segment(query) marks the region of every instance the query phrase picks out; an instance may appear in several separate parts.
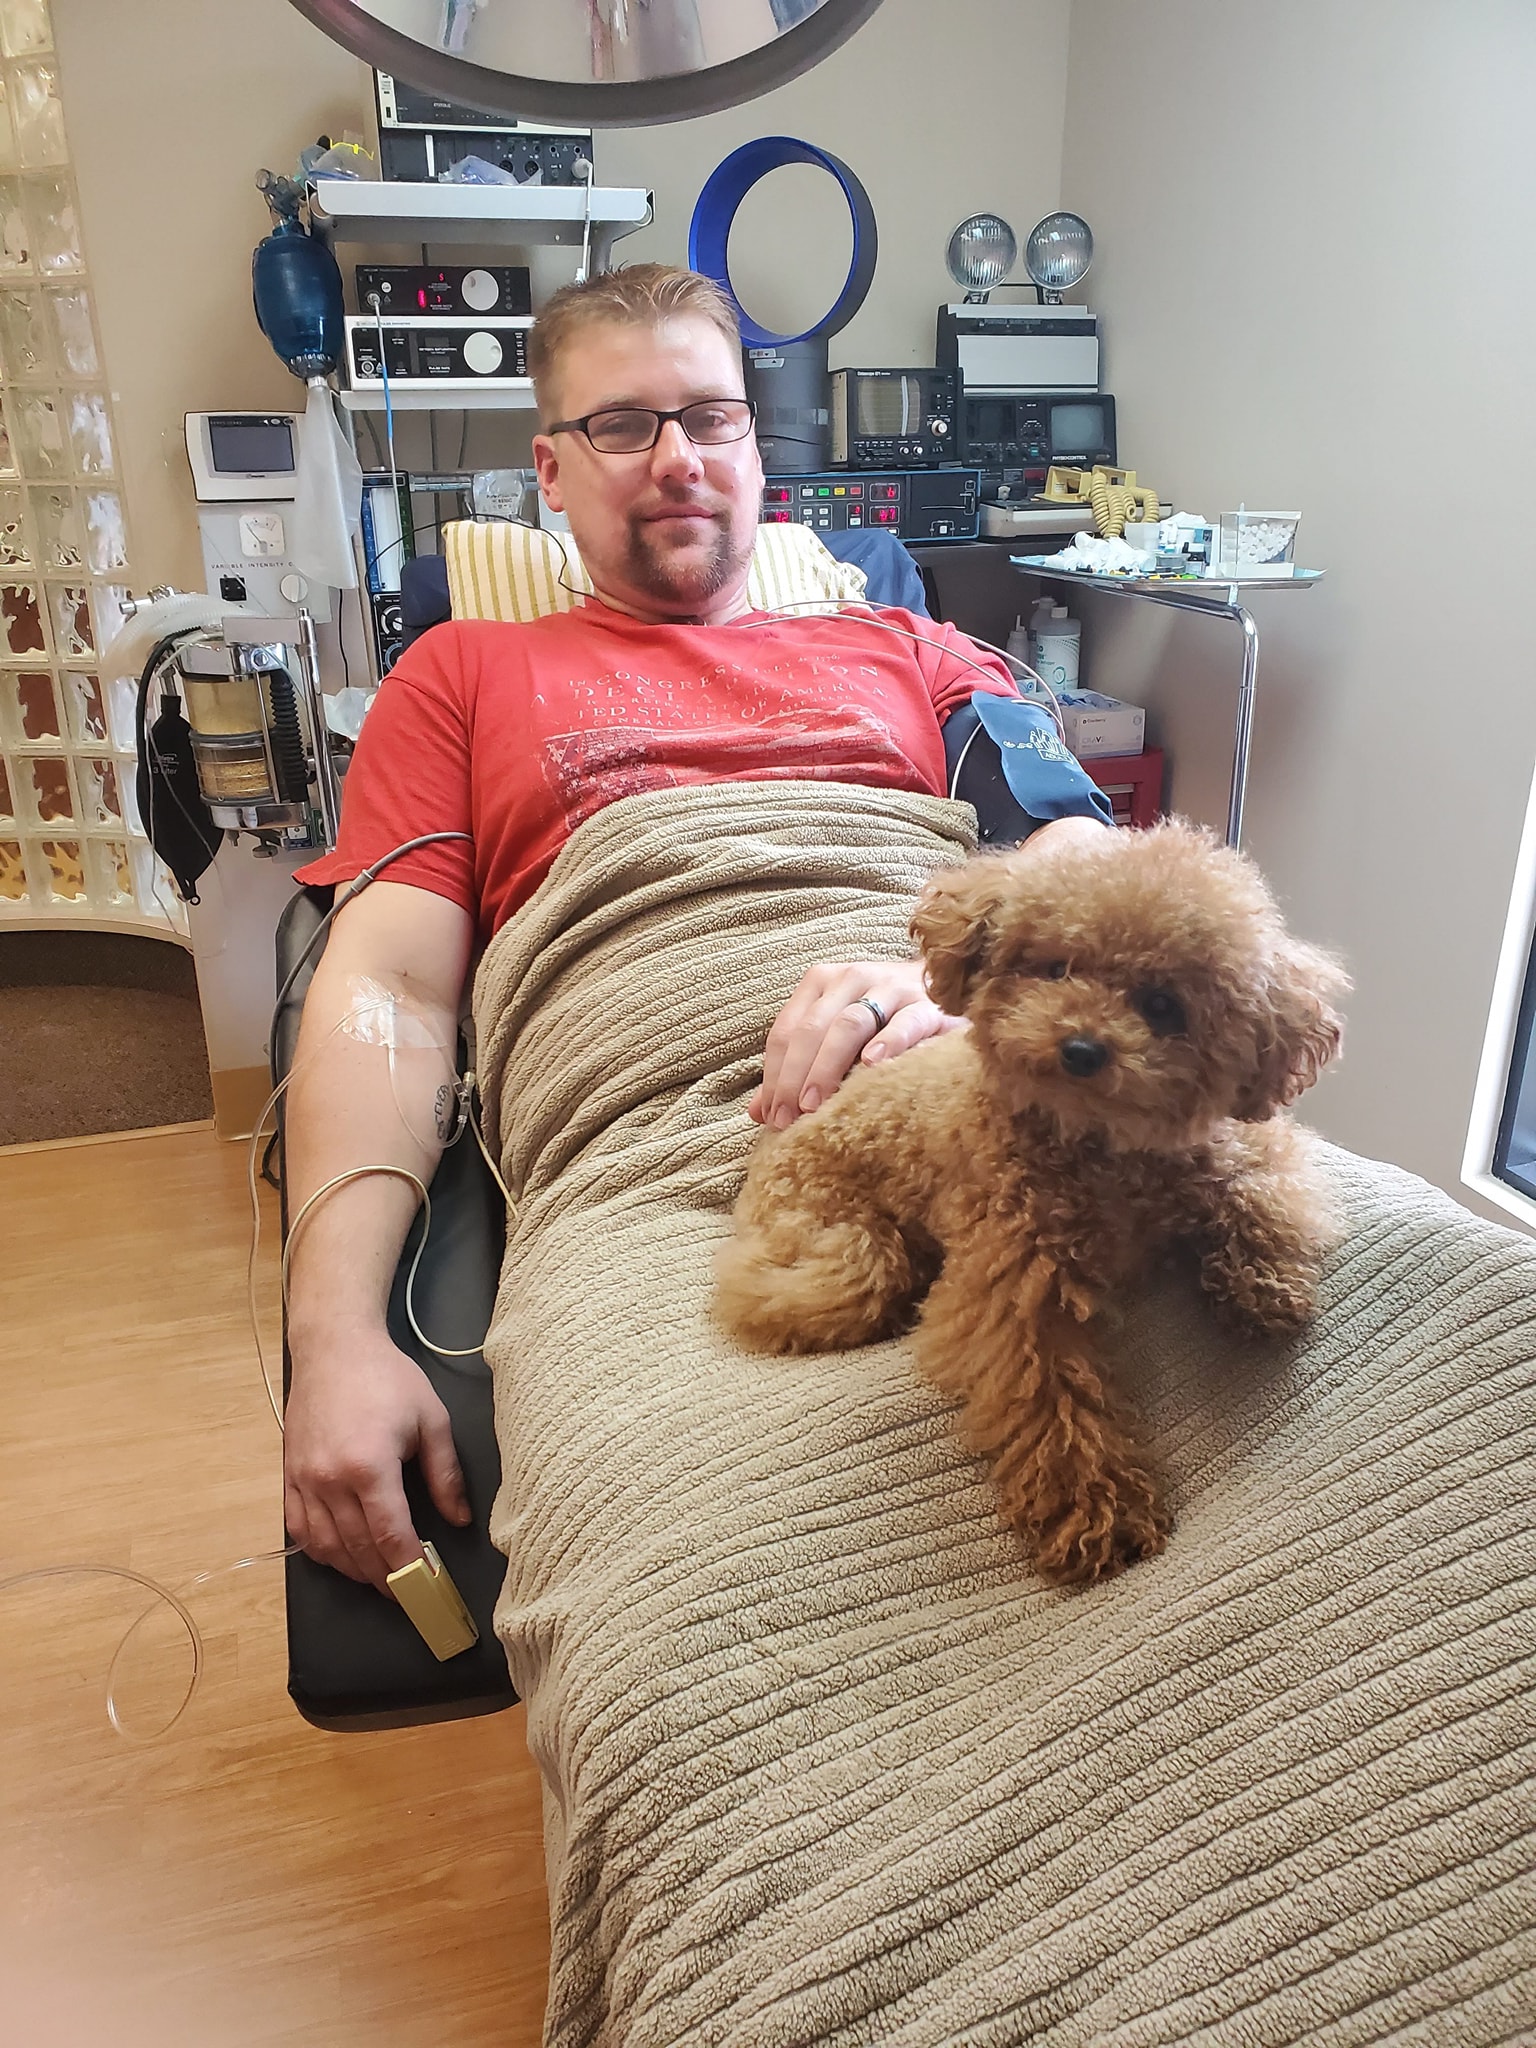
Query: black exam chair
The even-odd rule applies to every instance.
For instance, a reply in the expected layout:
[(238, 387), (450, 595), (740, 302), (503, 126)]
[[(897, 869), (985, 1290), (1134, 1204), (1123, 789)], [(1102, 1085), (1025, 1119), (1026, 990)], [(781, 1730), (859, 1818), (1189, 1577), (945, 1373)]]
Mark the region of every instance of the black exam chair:
[[(286, 1560), (289, 1692), (302, 1716), (328, 1731), (383, 1728), (496, 1712), (517, 1700), (491, 1619), (506, 1567), (486, 1533), (489, 1512), (500, 1478), (489, 1371), (481, 1358), (443, 1359), (418, 1342), (404, 1315), (404, 1278), (422, 1226), (418, 1215), (395, 1277), (387, 1327), (394, 1342), (421, 1366), (448, 1410), (473, 1512), (468, 1529), (452, 1528), (437, 1513), (414, 1465), (406, 1470), (406, 1488), (418, 1532), (435, 1545), (476, 1620), (481, 1640), (470, 1650), (439, 1664), (403, 1612), (374, 1591), (298, 1554)], [(505, 1237), (502, 1198), (469, 1134), (444, 1154), (432, 1184), (432, 1228), (414, 1288), (418, 1322), (436, 1341), (451, 1347), (473, 1344), (490, 1323)], [(1007, 845), (1026, 836), (1035, 824), (1008, 792), (998, 751), (969, 705), (950, 715), (944, 734), (953, 793), (975, 805), (984, 841)], [(872, 600), (926, 615), (923, 581), (906, 550), (888, 533), (823, 535), (833, 552), (867, 569)], [(405, 642), (450, 617), (446, 568), (440, 556), (407, 562), (401, 583)], [(331, 903), (330, 889), (301, 889), (284, 911), (277, 932), (277, 987), (282, 985)], [(289, 1071), (312, 961), (296, 980), (278, 1023), (273, 1056), (279, 1076)]]

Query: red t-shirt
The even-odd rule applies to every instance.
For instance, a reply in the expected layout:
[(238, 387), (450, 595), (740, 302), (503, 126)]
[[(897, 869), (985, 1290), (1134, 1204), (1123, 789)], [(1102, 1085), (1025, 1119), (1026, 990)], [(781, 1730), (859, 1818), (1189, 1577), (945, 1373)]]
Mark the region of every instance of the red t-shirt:
[(947, 785), (940, 725), (978, 689), (1014, 694), (1003, 664), (944, 625), (894, 609), (878, 616), (920, 637), (921, 645), (847, 613), (785, 620), (754, 613), (720, 626), (649, 624), (591, 602), (528, 624), (456, 622), (435, 628), (410, 648), (384, 682), (365, 723), (345, 784), (338, 848), (298, 872), (302, 882), (343, 883), (406, 839), (437, 830), (468, 830), (474, 842), (430, 846), (404, 856), (386, 871), (387, 879), (439, 893), (476, 914), (484, 941), (534, 892), (573, 828), (606, 804), (642, 791), (696, 782), (815, 778), (942, 795)]

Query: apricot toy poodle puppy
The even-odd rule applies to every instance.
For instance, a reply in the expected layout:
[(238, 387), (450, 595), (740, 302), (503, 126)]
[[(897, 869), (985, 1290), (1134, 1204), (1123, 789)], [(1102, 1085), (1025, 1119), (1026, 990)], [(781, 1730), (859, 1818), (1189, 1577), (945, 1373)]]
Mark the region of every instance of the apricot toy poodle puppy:
[(1204, 1290), (1236, 1322), (1265, 1337), (1293, 1334), (1308, 1318), (1328, 1223), (1300, 1132), (1282, 1113), (1340, 1047), (1341, 1023), (1332, 1006), (1348, 985), (1336, 961), (1289, 936), (1256, 868), (1205, 831), (1174, 822), (982, 856), (931, 881), (911, 920), (935, 1001), (970, 1024), (885, 1065), (858, 1069), (822, 1108), (758, 1142), (717, 1269), (716, 1316), (747, 1348), (811, 1353), (863, 1343), (911, 1326), (922, 1371), (957, 1403), (963, 1436), (989, 1463), (1004, 1517), (1021, 1533), (1046, 1579), (1092, 1582), (1163, 1548), (1170, 1524), (1149, 1459), (1136, 1443), (1095, 1355), (1103, 1305), (1178, 1243), (1194, 1249)]

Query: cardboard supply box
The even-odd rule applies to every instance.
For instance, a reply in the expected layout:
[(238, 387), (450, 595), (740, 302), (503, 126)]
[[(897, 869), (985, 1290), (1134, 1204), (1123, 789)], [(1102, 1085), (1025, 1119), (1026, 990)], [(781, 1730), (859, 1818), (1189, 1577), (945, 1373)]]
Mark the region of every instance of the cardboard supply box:
[(1056, 693), (1062, 714), (1065, 740), (1070, 751), (1081, 759), (1098, 755), (1141, 754), (1145, 745), (1145, 708), (1118, 701), (1094, 691), (1061, 690)]

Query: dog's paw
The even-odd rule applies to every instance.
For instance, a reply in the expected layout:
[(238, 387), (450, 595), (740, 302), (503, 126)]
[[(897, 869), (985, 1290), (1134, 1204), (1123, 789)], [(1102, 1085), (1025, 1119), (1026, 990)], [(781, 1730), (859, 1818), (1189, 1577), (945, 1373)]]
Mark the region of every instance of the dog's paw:
[(1202, 1274), (1202, 1286), (1226, 1321), (1259, 1338), (1292, 1338), (1310, 1321), (1315, 1309), (1315, 1274), (1312, 1269), (1248, 1266), (1236, 1270), (1209, 1261)]
[(1135, 1563), (1163, 1551), (1173, 1523), (1143, 1472), (1125, 1473), (1119, 1486), (1102, 1478), (1053, 1509), (1041, 1514), (1039, 1507), (1009, 1514), (1029, 1544), (1040, 1575), (1052, 1584), (1084, 1586), (1116, 1575)]

